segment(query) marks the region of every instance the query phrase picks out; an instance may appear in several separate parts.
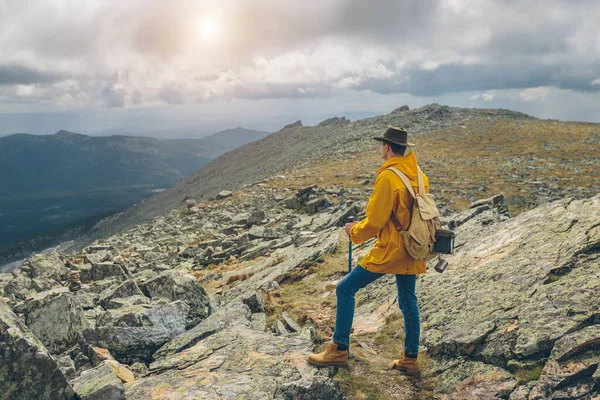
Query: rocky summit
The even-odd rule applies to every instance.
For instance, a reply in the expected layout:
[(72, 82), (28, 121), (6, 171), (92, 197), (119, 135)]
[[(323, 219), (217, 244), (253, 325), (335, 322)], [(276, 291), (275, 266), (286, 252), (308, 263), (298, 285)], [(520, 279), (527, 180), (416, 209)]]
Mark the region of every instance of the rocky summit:
[[(335, 314), (335, 286), (347, 271), (348, 240), (340, 230), (350, 215), (362, 218), (378, 163), (355, 157), (348, 162), (372, 172), (351, 175), (340, 157), (325, 169), (322, 164), (299, 167), (232, 191), (223, 186), (212, 199), (186, 198), (182, 207), (114, 235), (97, 240), (74, 253), (51, 252), (30, 257), (19, 268), (0, 276), (0, 398), (13, 399), (371, 399), (600, 399), (600, 194), (551, 198), (517, 213), (504, 193), (477, 197), (463, 207), (440, 200), (443, 224), (457, 233), (456, 253), (446, 257), (450, 267), (440, 275), (428, 264), (428, 273), (419, 277), (417, 285), (422, 322), (420, 357), (423, 375), (417, 382), (384, 367), (402, 353), (403, 329), (393, 276), (379, 279), (357, 294), (349, 369), (317, 368), (307, 365), (306, 355), (322, 348), (331, 337)], [(354, 248), (351, 264), (355, 266), (373, 244), (373, 239)], [(344, 129), (352, 123), (334, 118), (324, 125)], [(393, 114), (402, 116), (413, 111), (398, 108)], [(299, 123), (283, 130), (305, 129)], [(431, 167), (430, 180), (434, 186), (436, 172)], [(440, 120), (448, 110), (438, 107)]]

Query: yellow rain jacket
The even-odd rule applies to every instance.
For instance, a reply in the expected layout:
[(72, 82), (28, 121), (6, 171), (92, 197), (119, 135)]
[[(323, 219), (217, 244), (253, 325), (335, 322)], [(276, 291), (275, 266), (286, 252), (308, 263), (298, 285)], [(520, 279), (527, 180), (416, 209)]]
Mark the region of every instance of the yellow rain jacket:
[[(360, 265), (370, 272), (396, 274), (420, 274), (426, 272), (426, 263), (415, 259), (408, 254), (403, 245), (402, 239), (396, 230), (390, 216), (393, 210), (404, 231), (409, 228), (412, 208), (414, 200), (398, 176), (392, 171), (385, 169), (393, 166), (404, 173), (409, 178), (415, 192), (418, 193), (418, 185), (417, 176), (418, 170), (416, 157), (413, 151), (407, 155), (392, 157), (384, 163), (379, 169), (373, 192), (369, 200), (366, 210), (366, 218), (354, 225), (350, 232), (350, 238), (354, 244), (359, 244), (377, 235), (376, 244), (361, 261)], [(424, 183), (426, 192), (429, 192), (428, 178), (423, 174)]]

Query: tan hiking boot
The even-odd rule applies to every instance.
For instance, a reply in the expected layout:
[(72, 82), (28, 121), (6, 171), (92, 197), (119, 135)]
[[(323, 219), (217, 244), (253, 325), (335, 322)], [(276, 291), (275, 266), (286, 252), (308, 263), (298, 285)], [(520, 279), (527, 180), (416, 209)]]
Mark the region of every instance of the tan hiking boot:
[(388, 364), (388, 369), (396, 369), (405, 375), (406, 375), (418, 378), (420, 377), (421, 373), (417, 359), (418, 358), (409, 358), (404, 355), (401, 360), (395, 360)]
[(328, 345), (325, 351), (317, 354), (312, 354), (308, 356), (308, 363), (315, 366), (329, 366), (348, 367), (348, 351), (337, 351), (337, 343), (332, 343)]

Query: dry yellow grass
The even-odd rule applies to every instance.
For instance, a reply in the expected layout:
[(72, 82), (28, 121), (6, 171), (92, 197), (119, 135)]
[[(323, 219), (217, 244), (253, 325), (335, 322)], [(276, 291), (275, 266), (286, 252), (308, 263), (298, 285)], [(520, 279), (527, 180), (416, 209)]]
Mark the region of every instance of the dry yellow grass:
[[(448, 204), (455, 209), (462, 209), (474, 200), (503, 192), (507, 198), (514, 195), (520, 195), (527, 201), (535, 201), (534, 185), (544, 183), (566, 188), (567, 193), (574, 193), (579, 188), (585, 189), (598, 184), (600, 151), (598, 125), (549, 121), (517, 121), (501, 119), (493, 123), (478, 121), (448, 129), (415, 136), (417, 160), (429, 178), (431, 189), (440, 201)], [(318, 160), (307, 167), (286, 174), (286, 179), (273, 179), (265, 183), (265, 187), (298, 189), (315, 183), (323, 187), (369, 187), (359, 183), (367, 177), (375, 178), (376, 172), (382, 161), (379, 157), (376, 142), (369, 147), (361, 150), (343, 160), (330, 161)], [(526, 207), (510, 205), (511, 215), (524, 211)]]

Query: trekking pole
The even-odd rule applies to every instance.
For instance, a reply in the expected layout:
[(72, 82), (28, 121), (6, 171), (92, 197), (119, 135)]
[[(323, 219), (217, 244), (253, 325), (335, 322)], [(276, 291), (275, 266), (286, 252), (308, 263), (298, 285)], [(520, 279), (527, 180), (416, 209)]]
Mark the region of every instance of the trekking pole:
[[(350, 273), (352, 268), (352, 254), (353, 244), (351, 239), (349, 235), (348, 239), (349, 241), (348, 254), (349, 252), (348, 259), (348, 273)], [(355, 222), (355, 219), (357, 219), (353, 216), (349, 216), (348, 218), (349, 222)]]

